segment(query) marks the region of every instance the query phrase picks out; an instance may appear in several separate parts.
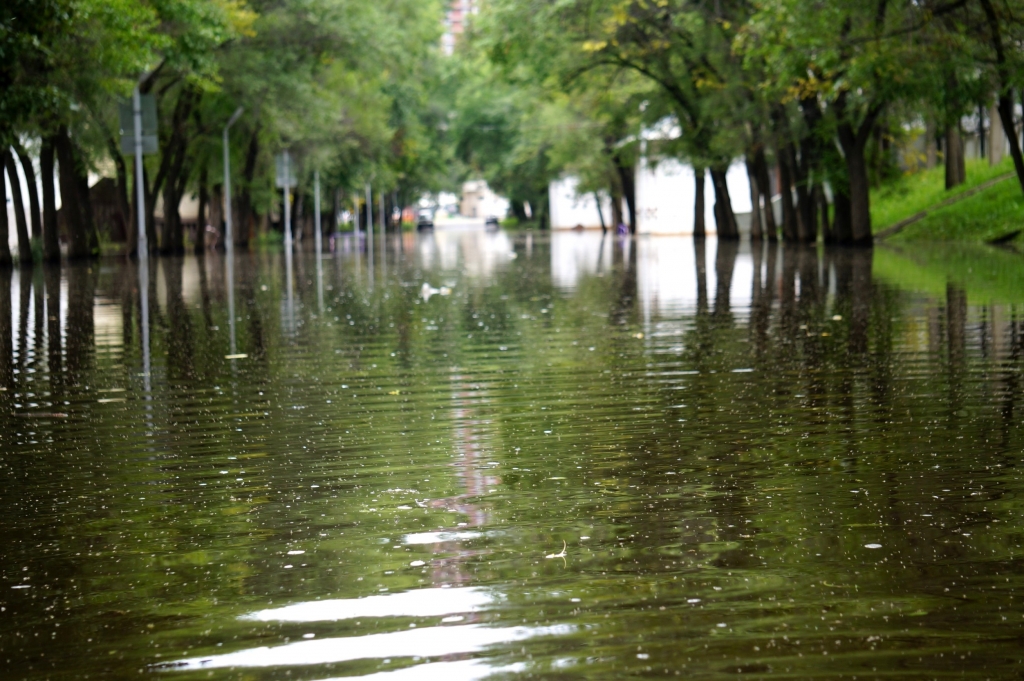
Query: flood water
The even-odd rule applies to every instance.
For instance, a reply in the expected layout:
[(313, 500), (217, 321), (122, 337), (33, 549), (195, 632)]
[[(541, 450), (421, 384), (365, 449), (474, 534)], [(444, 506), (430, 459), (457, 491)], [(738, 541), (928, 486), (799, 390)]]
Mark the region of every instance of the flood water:
[(0, 673), (3, 679), (306, 680), (703, 678), (1019, 678), (1024, 660), (1024, 480), (1021, 472), (1024, 348), (1024, 256), (997, 250), (825, 251), (648, 237), (626, 242), (591, 234), (523, 235), (441, 231), (376, 246), (372, 261), (343, 241), (336, 255), (265, 253), (153, 261), (141, 291), (138, 270), (117, 260), (0, 277)]

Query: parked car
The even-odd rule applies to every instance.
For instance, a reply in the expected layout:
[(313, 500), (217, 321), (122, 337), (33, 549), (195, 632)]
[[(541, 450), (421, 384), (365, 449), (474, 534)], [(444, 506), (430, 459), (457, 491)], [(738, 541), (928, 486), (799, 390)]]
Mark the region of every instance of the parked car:
[(417, 230), (421, 231), (430, 230), (434, 228), (433, 216), (431, 211), (428, 209), (424, 209), (419, 212), (417, 223)]
[(500, 223), (497, 217), (490, 216), (485, 219), (485, 229), (488, 231), (497, 231), (500, 227)]

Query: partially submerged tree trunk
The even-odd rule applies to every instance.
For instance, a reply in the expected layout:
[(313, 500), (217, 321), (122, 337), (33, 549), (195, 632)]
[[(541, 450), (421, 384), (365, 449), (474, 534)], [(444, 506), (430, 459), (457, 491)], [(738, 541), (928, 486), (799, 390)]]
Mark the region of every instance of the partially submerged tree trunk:
[(619, 224), (624, 224), (624, 219), (622, 211), (622, 206), (623, 198), (617, 182), (613, 183), (611, 192), (612, 198), (611, 205), (612, 217), (611, 215), (613, 232), (617, 232)]
[(42, 183), (43, 241), (43, 261), (52, 263), (60, 261), (59, 235), (55, 199), (55, 170), (54, 163), (55, 143), (53, 137), (45, 137), (43, 141), (40, 154), (40, 172)]
[[(15, 211), (15, 220), (17, 236), (19, 264), (24, 266), (32, 264), (32, 253), (20, 179), (11, 149), (8, 147), (3, 150), (1, 157), (3, 167), (6, 171), (11, 188), (13, 203)], [(6, 201), (4, 208), (6, 213)]]
[(213, 187), (209, 197), (208, 220), (208, 224), (212, 226), (218, 236), (217, 245), (218, 249), (224, 247), (224, 212), (222, 188), (222, 184), (216, 184)]
[(78, 162), (73, 145), (66, 128), (62, 126), (55, 137), (56, 151), (59, 163), (59, 173), (62, 203), (68, 230), (68, 258), (72, 260), (88, 258), (91, 254), (87, 227), (84, 219), (85, 207), (82, 205), (78, 174)]
[(194, 250), (196, 254), (201, 256), (205, 254), (206, 244), (205, 240), (207, 222), (207, 207), (209, 203), (207, 175), (207, 169), (204, 165), (200, 173), (198, 197), (199, 203), (198, 207), (197, 224), (195, 237)]
[(705, 196), (705, 174), (706, 172), (704, 168), (694, 168), (695, 180), (695, 206), (693, 236), (699, 238), (705, 237), (706, 233), (705, 215), (706, 211)]
[(780, 182), (780, 197), (782, 209), (782, 234), (784, 240), (793, 243), (798, 242), (797, 217), (793, 202), (793, 180), (789, 154), (787, 148), (780, 148), (777, 154)]
[(603, 235), (607, 233), (607, 229), (601, 204), (601, 198), (599, 192), (595, 191), (594, 190), (593, 194), (601, 228)]
[(852, 240), (851, 231), (850, 204), (846, 187), (838, 184), (833, 187), (834, 195), (833, 199), (834, 209), (833, 229), (832, 230), (833, 236), (836, 243), (848, 243)]
[(716, 227), (718, 238), (726, 240), (735, 240), (739, 238), (738, 228), (729, 193), (726, 178), (726, 169), (712, 168), (710, 172), (715, 194), (715, 201), (714, 212), (716, 220)]
[(635, 233), (637, 228), (636, 211), (635, 176), (635, 168), (631, 166), (625, 166), (617, 156), (615, 159), (615, 166), (626, 203), (629, 216), (629, 227), (630, 233)]
[[(6, 210), (7, 200), (6, 183), (2, 181), (2, 176), (0, 176), (0, 198), (4, 207), (0, 212), (0, 280), (10, 281), (3, 273), (13, 267), (13, 262), (9, 247), (9, 226), (8, 211)], [(3, 296), (0, 290), (0, 305), (4, 304), (4, 299), (9, 307), (10, 301), (9, 288), (7, 295)], [(9, 329), (5, 338), (10, 339)], [(0, 381), (4, 380), (4, 376), (0, 376)], [(4, 330), (0, 329), (0, 337)], [(0, 310), (0, 317), (2, 317), (2, 310)], [(0, 318), (0, 325), (4, 320)], [(4, 358), (0, 357), (0, 362)]]
[(772, 197), (771, 180), (763, 146), (757, 150), (754, 161), (756, 174), (758, 178), (764, 203), (763, 224), (763, 231), (770, 241), (776, 241), (778, 237), (778, 227), (775, 218)]
[(107, 143), (108, 152), (115, 164), (117, 179), (116, 195), (119, 210), (122, 217), (121, 221), (111, 226), (110, 240), (114, 242), (129, 241), (131, 204), (128, 197), (128, 176), (126, 164), (117, 141), (113, 136), (107, 136)]
[(750, 237), (752, 241), (759, 241), (762, 237), (761, 200), (761, 193), (754, 164), (751, 158), (751, 154), (748, 153), (746, 157), (746, 165), (748, 176), (750, 191), (751, 202)]
[(849, 124), (840, 125), (840, 139), (844, 149), (848, 176), (850, 208), (850, 234), (849, 243), (856, 245), (871, 245), (873, 236), (871, 230), (869, 184), (865, 151), (866, 135), (855, 134)]
[(259, 126), (252, 133), (247, 149), (243, 173), (244, 183), (239, 193), (237, 213), (233, 212), (233, 216), (237, 215), (237, 225), (233, 221), (234, 241), (236, 246), (244, 249), (248, 247), (250, 232), (254, 218), (254, 213), (252, 207), (251, 185), (255, 176), (257, 162), (260, 150), (259, 137)]
[(829, 204), (824, 185), (821, 185), (816, 188), (816, 193), (818, 200), (823, 240), (826, 243), (834, 243), (836, 240), (832, 227), (829, 214)]
[(22, 144), (16, 141), (14, 147), (26, 179), (29, 198), (31, 237), (34, 241), (42, 237), (42, 226), (40, 205), (36, 183), (36, 177), (31, 158), (26, 152)]
[(88, 174), (84, 164), (84, 153), (74, 144), (75, 159), (77, 163), (76, 168), (76, 184), (79, 194), (78, 198), (82, 213), (82, 223), (85, 230), (85, 235), (88, 246), (88, 252), (91, 257), (99, 257), (99, 241), (88, 183)]

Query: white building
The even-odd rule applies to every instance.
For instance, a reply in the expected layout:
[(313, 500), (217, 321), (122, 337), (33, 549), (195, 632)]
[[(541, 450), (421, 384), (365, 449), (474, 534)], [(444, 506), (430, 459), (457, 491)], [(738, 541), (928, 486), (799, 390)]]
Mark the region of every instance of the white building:
[(502, 219), (507, 216), (510, 204), (508, 200), (494, 193), (489, 187), (486, 181), (481, 179), (465, 182), (462, 187), (462, 193), (459, 208), (460, 215), (472, 218), (480, 218), (495, 217)]
[[(693, 233), (695, 210), (695, 180), (693, 167), (673, 159), (666, 159), (656, 163), (644, 160), (635, 169), (637, 234), (689, 235)], [(576, 191), (578, 180), (570, 175), (549, 184), (549, 204), (552, 229), (599, 228), (601, 223), (594, 194), (578, 195)], [(730, 167), (726, 176), (732, 207), (742, 231), (748, 226), (751, 209), (749, 182), (744, 161), (738, 159)], [(704, 187), (706, 234), (716, 234), (714, 214), (714, 189), (710, 174), (706, 174)], [(603, 196), (601, 208), (605, 224), (611, 229), (611, 201)], [(623, 215), (628, 214), (624, 204)]]

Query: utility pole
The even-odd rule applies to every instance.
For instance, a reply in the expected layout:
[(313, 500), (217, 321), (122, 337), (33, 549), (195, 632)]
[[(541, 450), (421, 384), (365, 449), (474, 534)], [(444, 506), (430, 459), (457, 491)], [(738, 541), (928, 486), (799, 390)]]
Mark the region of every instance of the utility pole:
[(318, 260), (321, 256), (322, 252), (321, 217), (321, 206), (320, 185), (319, 170), (314, 171), (314, 203), (315, 243), (315, 250)]
[(289, 253), (292, 249), (292, 230), (290, 208), (291, 204), (290, 195), (290, 154), (286, 149), (283, 155), (284, 177), (284, 204), (285, 248)]
[(225, 247), (229, 256), (233, 253), (233, 243), (234, 239), (233, 230), (232, 202), (230, 168), (229, 139), (229, 130), (244, 111), (244, 107), (238, 107), (223, 129), (223, 151), (224, 183)]
[(137, 252), (140, 258), (148, 258), (148, 243), (145, 218), (146, 214), (145, 205), (144, 175), (143, 164), (143, 136), (142, 107), (140, 90), (137, 84), (133, 91), (132, 100), (134, 136), (135, 177), (137, 209)]

